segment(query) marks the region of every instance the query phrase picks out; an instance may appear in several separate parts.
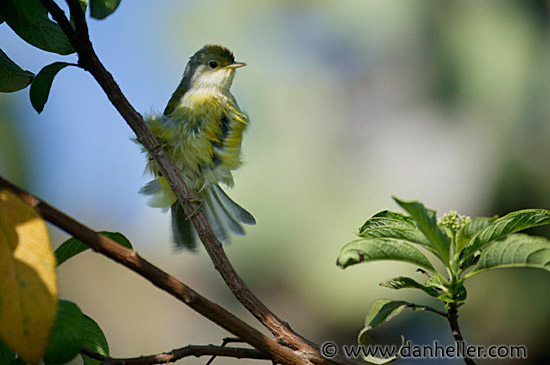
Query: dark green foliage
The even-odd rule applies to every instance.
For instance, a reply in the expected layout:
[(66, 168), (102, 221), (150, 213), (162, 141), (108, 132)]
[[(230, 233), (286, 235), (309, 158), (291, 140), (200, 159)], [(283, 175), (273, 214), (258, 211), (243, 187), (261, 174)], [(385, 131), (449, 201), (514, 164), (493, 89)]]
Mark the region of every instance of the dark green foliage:
[(53, 80), (59, 71), (65, 67), (71, 65), (71, 64), (63, 62), (56, 62), (45, 67), (37, 74), (32, 83), (30, 90), (30, 97), (31, 103), (35, 110), (39, 113), (41, 113), (48, 98), (51, 87)]
[(98, 19), (104, 19), (115, 11), (119, 5), (121, 0), (90, 0), (90, 9), (92, 17)]
[[(72, 257), (80, 253), (89, 249), (89, 247), (80, 241), (75, 238), (70, 238), (59, 246), (55, 251), (58, 266)], [(130, 242), (123, 234), (116, 232), (111, 232), (103, 231), (99, 233), (109, 238), (127, 248), (133, 248)]]
[(49, 344), (44, 359), (44, 364), (58, 364), (65, 363), (76, 357), (82, 347), (83, 337), (83, 315), (76, 304), (68, 301), (60, 300), (57, 315), (56, 322), (51, 335)]
[(34, 75), (33, 73), (22, 69), (22, 68), (15, 63), (0, 49), (0, 92), (14, 92), (22, 89), (28, 86), (32, 82)]
[(45, 51), (66, 55), (75, 53), (67, 38), (58, 24), (49, 19), (47, 10), (43, 7), (39, 0), (4, 0), (0, 2), (0, 15), (11, 28), (24, 40), (28, 43), (36, 47)]

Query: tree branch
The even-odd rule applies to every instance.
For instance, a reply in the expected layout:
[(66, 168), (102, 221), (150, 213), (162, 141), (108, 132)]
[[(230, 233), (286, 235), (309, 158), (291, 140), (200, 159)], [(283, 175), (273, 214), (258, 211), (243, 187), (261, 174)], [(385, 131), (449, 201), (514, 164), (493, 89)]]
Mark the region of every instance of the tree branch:
[(84, 12), (81, 5), (78, 1), (67, 1), (69, 8), (70, 13), (73, 19), (74, 24), (77, 38), (76, 41), (86, 46), (91, 48), (91, 42), (89, 37), (88, 28)]
[[(84, 14), (77, 0), (67, 0), (72, 15), (76, 25), (77, 36), (66, 32), (71, 44), (78, 54), (80, 66), (91, 73), (105, 93), (113, 105), (136, 134), (137, 139), (157, 162), (162, 175), (166, 178), (187, 216), (192, 216), (192, 222), (214, 265), (236, 298), (267, 328), (276, 336), (279, 341), (303, 352), (320, 362), (325, 361), (319, 353), (318, 347), (298, 334), (285, 322), (268, 309), (255, 295), (239, 276), (227, 257), (220, 242), (216, 238), (210, 227), (203, 211), (193, 215), (197, 210), (198, 206), (194, 199), (193, 195), (186, 185), (179, 170), (159, 143), (144, 122), (143, 118), (133, 107), (126, 98), (112, 76), (104, 67), (98, 58), (88, 37)], [(66, 17), (53, 0), (39, 0), (52, 15), (53, 19), (60, 25), (67, 22)]]
[(73, 43), (77, 42), (76, 38), (77, 38), (76, 32), (72, 25), (65, 15), (64, 11), (52, 0), (46, 1), (41, 1), (42, 4), (48, 11), (52, 16), (52, 17), (58, 24), (65, 34), (69, 40), (70, 44), (74, 47)]
[(310, 363), (301, 354), (297, 353), (269, 338), (217, 304), (210, 301), (183, 283), (142, 258), (133, 250), (127, 248), (92, 230), (43, 201), (4, 179), (0, 175), (0, 188), (6, 188), (15, 194), (22, 200), (34, 208), (36, 212), (50, 222), (86, 244), (96, 251), (123, 265), (148, 280), (155, 286), (165, 291), (205, 317), (273, 359), (279, 362), (287, 364), (306, 364)]
[[(226, 337), (228, 338), (224, 338), (222, 342), (221, 347), (225, 347), (227, 344), (232, 343), (242, 343), (242, 339), (232, 337), (234, 338)], [(209, 365), (216, 359), (217, 355), (212, 355), (210, 359), (205, 363), (205, 365)]]
[(271, 360), (271, 358), (255, 349), (231, 347), (227, 347), (212, 345), (201, 346), (195, 345), (190, 345), (185, 347), (173, 350), (169, 352), (147, 356), (143, 356), (132, 358), (114, 358), (102, 355), (86, 348), (80, 349), (82, 354), (102, 362), (102, 365), (140, 365), (161, 364), (175, 362), (183, 358), (192, 356), (197, 357), (205, 356), (228, 357), (240, 359), (247, 358), (245, 359)]

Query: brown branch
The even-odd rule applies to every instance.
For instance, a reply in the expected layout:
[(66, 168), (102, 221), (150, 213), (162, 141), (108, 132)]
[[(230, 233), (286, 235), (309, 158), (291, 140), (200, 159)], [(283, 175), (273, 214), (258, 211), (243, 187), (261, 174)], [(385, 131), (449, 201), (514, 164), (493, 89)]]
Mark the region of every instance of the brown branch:
[(48, 11), (52, 16), (52, 18), (56, 21), (67, 37), (70, 43), (74, 48), (73, 44), (77, 42), (77, 35), (75, 30), (70, 22), (65, 15), (64, 11), (52, 0), (46, 1), (41, 1), (42, 4)]
[(102, 365), (139, 365), (162, 364), (175, 362), (183, 358), (192, 356), (197, 357), (205, 356), (228, 357), (242, 359), (273, 360), (255, 349), (232, 347), (227, 347), (212, 345), (201, 346), (195, 345), (190, 345), (185, 347), (173, 350), (169, 352), (146, 356), (142, 356), (133, 358), (113, 358), (99, 354), (87, 348), (82, 348), (80, 352), (84, 355), (102, 362)]
[[(450, 303), (448, 311), (447, 316), (446, 316), (449, 322), (452, 332), (453, 337), (459, 348), (465, 348), (462, 346), (459, 344), (465, 344), (461, 331), (458, 324), (458, 318), (457, 303)], [(458, 354), (463, 357), (464, 361), (467, 365), (474, 365), (477, 363), (473, 359), (469, 357), (465, 354)]]
[(80, 3), (77, 1), (67, 1), (69, 8), (70, 13), (72, 17), (75, 26), (76, 36), (77, 37), (76, 41), (87, 46), (85, 47), (91, 47), (91, 42), (89, 36), (87, 23), (85, 18), (85, 14)]
[[(221, 347), (225, 347), (227, 344), (232, 343), (242, 343), (242, 340), (238, 338), (231, 338), (227, 337), (229, 338), (224, 338), (222, 342)], [(205, 365), (209, 365), (216, 359), (217, 355), (212, 355), (210, 359), (205, 363)]]
[(165, 291), (208, 319), (244, 341), (268, 356), (279, 362), (287, 364), (306, 364), (310, 363), (301, 354), (297, 353), (269, 338), (217, 304), (207, 299), (183, 283), (142, 258), (133, 250), (129, 249), (94, 231), (43, 201), (7, 181), (0, 176), (0, 188), (6, 188), (15, 194), (22, 200), (34, 208), (36, 212), (50, 222), (86, 244), (96, 251), (123, 265), (148, 280), (155, 286)]
[[(132, 106), (123, 94), (113, 77), (104, 67), (97, 56), (86, 32), (79, 32), (85, 28), (85, 18), (77, 0), (67, 0), (72, 15), (76, 25), (78, 37), (67, 33), (71, 44), (78, 54), (80, 66), (91, 73), (105, 93), (113, 105), (136, 134), (138, 140), (158, 163), (159, 169), (169, 183), (172, 190), (177, 197), (187, 216), (192, 216), (192, 222), (214, 265), (236, 298), (267, 328), (276, 336), (279, 341), (306, 353), (311, 357), (320, 362), (324, 361), (316, 346), (292, 330), (289, 325), (274, 314), (261, 302), (239, 276), (227, 257), (221, 244), (213, 233), (203, 212), (193, 215), (197, 210), (198, 206), (183, 179), (179, 169), (174, 164), (164, 149), (158, 147), (159, 143), (144, 122), (143, 118)], [(40, 0), (52, 15), (55, 21), (60, 24), (68, 22), (65, 16), (53, 0)]]

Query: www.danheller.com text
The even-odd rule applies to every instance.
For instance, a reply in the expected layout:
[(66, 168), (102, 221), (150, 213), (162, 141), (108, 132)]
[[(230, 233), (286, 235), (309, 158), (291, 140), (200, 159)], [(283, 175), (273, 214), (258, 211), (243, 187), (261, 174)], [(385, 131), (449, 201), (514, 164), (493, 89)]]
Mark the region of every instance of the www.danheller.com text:
[(465, 357), (483, 359), (526, 359), (528, 355), (527, 347), (523, 345), (481, 345), (467, 344), (463, 342), (445, 345), (443, 345), (436, 341), (428, 345), (424, 345), (412, 344), (411, 341), (406, 341), (402, 346), (392, 345), (372, 345), (367, 347), (358, 345), (345, 345), (339, 346), (330, 340), (321, 345), (321, 354), (327, 358), (333, 358), (339, 354), (349, 358), (381, 357), (386, 358), (396, 357), (403, 358), (432, 359), (452, 359)]

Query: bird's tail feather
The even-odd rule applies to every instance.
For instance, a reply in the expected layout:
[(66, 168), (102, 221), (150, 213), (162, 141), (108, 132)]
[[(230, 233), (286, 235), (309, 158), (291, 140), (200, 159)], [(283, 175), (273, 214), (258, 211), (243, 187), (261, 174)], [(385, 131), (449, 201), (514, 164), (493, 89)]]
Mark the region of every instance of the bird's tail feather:
[(177, 249), (181, 249), (186, 248), (192, 250), (196, 248), (195, 230), (190, 219), (187, 219), (186, 215), (178, 201), (171, 206), (172, 229), (174, 241)]
[(202, 200), (207, 218), (216, 236), (222, 241), (227, 240), (228, 236), (227, 232), (230, 231), (234, 234), (239, 235), (243, 235), (246, 233), (240, 223), (252, 224), (256, 222), (250, 213), (249, 213), (228, 197), (218, 185), (213, 185), (206, 188), (202, 193)]
[[(216, 237), (221, 241), (227, 241), (229, 237), (228, 231), (236, 235), (244, 235), (245, 233), (241, 223), (252, 225), (256, 223), (254, 217), (247, 211), (236, 203), (217, 185), (206, 186), (200, 194), (200, 200), (208, 221)], [(195, 231), (190, 220), (187, 218), (180, 205), (176, 202), (172, 207), (172, 227), (174, 238), (178, 248), (187, 248), (194, 249), (196, 245)]]
[(214, 185), (213, 189), (220, 204), (233, 213), (236, 218), (241, 222), (245, 224), (252, 225), (256, 224), (255, 218), (247, 211), (232, 200), (218, 185)]

